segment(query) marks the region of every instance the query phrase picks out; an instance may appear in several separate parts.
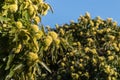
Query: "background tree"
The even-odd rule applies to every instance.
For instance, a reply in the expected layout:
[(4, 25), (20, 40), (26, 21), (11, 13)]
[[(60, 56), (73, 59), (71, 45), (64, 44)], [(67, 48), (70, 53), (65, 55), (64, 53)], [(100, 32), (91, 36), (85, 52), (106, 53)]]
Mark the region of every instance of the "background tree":
[(48, 34), (54, 31), (59, 34), (58, 35), (60, 41), (59, 46), (59, 48), (56, 48), (53, 41), (46, 51), (42, 52), (44, 53), (46, 53), (42, 55), (47, 56), (49, 56), (44, 58), (44, 59), (50, 68), (52, 72), (52, 75), (51, 75), (47, 72), (45, 72), (45, 76), (47, 77), (40, 77), (44, 80), (44, 79), (48, 80), (119, 80), (120, 76), (120, 62), (119, 64), (120, 58), (120, 40), (119, 42), (120, 36), (119, 38), (120, 35), (119, 30), (120, 32), (120, 27), (116, 25), (118, 24), (110, 18), (104, 20), (99, 17), (97, 17), (94, 19), (91, 18), (89, 13), (87, 13), (83, 16), (80, 16), (78, 20), (78, 22), (71, 21), (70, 24), (65, 24), (62, 26), (56, 25), (56, 28), (54, 29), (49, 29)]

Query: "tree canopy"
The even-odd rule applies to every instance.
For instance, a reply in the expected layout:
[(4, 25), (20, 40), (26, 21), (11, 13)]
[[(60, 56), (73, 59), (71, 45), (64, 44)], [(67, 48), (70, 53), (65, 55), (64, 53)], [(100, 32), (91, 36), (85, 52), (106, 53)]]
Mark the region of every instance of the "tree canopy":
[(87, 13), (83, 16), (79, 17), (77, 22), (71, 21), (70, 24), (56, 25), (56, 28), (45, 27), (42, 25), (38, 25), (41, 21), (42, 16), (44, 16), (47, 14), (48, 10), (51, 10), (51, 6), (48, 4), (43, 0), (1, 0), (0, 5), (0, 79), (3, 80), (9, 80), (13, 79), (18, 80), (119, 80), (120, 78), (120, 28), (115, 21), (114, 21), (110, 18), (104, 20), (99, 17), (92, 19), (89, 13)]

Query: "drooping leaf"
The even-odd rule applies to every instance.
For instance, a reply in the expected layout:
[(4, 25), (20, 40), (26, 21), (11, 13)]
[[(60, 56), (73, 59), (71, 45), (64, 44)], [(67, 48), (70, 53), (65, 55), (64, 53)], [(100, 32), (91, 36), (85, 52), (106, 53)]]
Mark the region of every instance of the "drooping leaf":
[(45, 69), (51, 73), (51, 70), (47, 67), (45, 63), (41, 61), (39, 61), (39, 64), (43, 66)]

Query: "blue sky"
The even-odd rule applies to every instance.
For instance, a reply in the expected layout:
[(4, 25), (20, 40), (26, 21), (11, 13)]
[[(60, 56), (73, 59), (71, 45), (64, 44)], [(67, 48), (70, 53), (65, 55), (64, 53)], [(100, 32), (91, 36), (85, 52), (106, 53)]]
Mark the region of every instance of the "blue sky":
[(84, 15), (87, 11), (88, 12), (91, 14), (92, 18), (96, 18), (94, 17), (99, 16), (103, 19), (109, 18), (107, 17), (113, 18), (113, 20), (118, 22), (119, 25), (120, 23), (120, 0), (113, 0), (115, 1), (111, 0), (87, 0), (89, 1), (85, 0), (46, 0), (46, 2), (50, 4), (52, 7), (54, 11), (54, 13), (48, 12), (48, 14), (46, 16), (42, 17), (42, 25), (43, 23), (46, 27), (48, 25), (52, 27), (55, 27), (55, 24), (57, 24), (61, 25), (67, 23), (69, 24), (70, 20), (74, 20), (76, 22), (80, 15)]

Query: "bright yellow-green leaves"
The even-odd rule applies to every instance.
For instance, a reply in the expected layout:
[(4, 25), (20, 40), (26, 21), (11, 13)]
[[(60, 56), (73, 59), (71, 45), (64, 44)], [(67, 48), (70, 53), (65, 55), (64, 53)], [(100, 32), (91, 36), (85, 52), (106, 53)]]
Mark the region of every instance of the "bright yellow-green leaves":
[(57, 33), (53, 31), (49, 31), (47, 36), (45, 37), (44, 42), (45, 46), (44, 50), (47, 50), (49, 46), (53, 43), (55, 43), (55, 45), (58, 49), (59, 48), (60, 42), (60, 40)]
[(46, 3), (40, 3), (42, 4), (38, 6), (42, 8), (43, 9), (38, 11), (42, 14), (40, 15), (44, 15), (43, 16), (47, 14), (47, 13), (50, 8), (50, 6)]
[(39, 30), (39, 29), (38, 25), (33, 24), (30, 26), (31, 28), (34, 32), (38, 32)]
[(18, 5), (16, 4), (13, 4), (9, 5), (9, 8), (10, 12), (16, 12), (18, 9)]
[(51, 31), (48, 33), (54, 40), (57, 39), (58, 35), (56, 32), (52, 31)]
[(34, 61), (38, 60), (38, 54), (37, 53), (29, 52), (28, 55), (28, 60), (30, 61)]
[[(27, 80), (34, 80), (39, 76), (41, 75), (40, 71), (41, 71), (43, 67), (50, 72), (50, 71), (46, 65), (44, 63), (41, 55), (43, 51), (39, 51), (44, 49), (40, 48), (44, 46), (42, 43), (44, 43), (43, 40), (43, 39), (45, 36), (45, 30), (43, 30), (43, 27), (38, 24), (41, 22), (41, 17), (47, 14), (48, 10), (50, 10), (50, 5), (45, 2), (46, 1), (40, 0), (2, 0), (2, 2), (0, 4), (0, 14), (0, 54), (1, 58), (0, 61), (2, 61), (2, 63), (0, 65), (0, 75), (3, 77), (0, 77), (0, 79), (8, 80), (12, 79)], [(56, 43), (59, 44), (59, 41)], [(49, 44), (50, 45), (52, 42)], [(40, 67), (43, 66), (42, 68)], [(3, 44), (4, 42), (4, 46)], [(42, 61), (39, 61), (40, 60)]]
[(39, 16), (38, 17), (37, 15), (34, 19), (34, 20), (36, 23), (37, 25), (41, 20)]
[(56, 46), (57, 45), (61, 44), (60, 43), (60, 39), (55, 39)]
[(91, 18), (90, 13), (86, 12), (85, 15), (86, 18), (90, 19)]
[(43, 37), (43, 32), (44, 31), (40, 30), (35, 34), (35, 36), (37, 39), (41, 39), (42, 35)]
[(32, 16), (34, 13), (35, 7), (34, 9), (33, 5), (29, 5), (28, 10), (30, 16)]
[(17, 28), (20, 29), (24, 26), (23, 25), (22, 22), (18, 21), (16, 23)]
[[(4, 1), (5, 3), (2, 8), (2, 14), (3, 16), (7, 16), (10, 14), (14, 14), (18, 15), (14, 17), (20, 18), (21, 18), (21, 17), (26, 19), (29, 20), (35, 19), (35, 22), (38, 24), (40, 21), (41, 16), (43, 16), (47, 14), (48, 10), (50, 10), (50, 5), (45, 2), (42, 0), (24, 0), (26, 1), (22, 0), (6, 0)], [(12, 18), (12, 16), (10, 16), (8, 17)], [(40, 17), (35, 17), (38, 16)], [(23, 16), (20, 16), (21, 15)]]
[(46, 46), (50, 46), (50, 44), (51, 44), (53, 40), (51, 36), (48, 35), (48, 37), (47, 35), (44, 41)]
[(20, 53), (20, 52), (22, 48), (22, 46), (23, 45), (19, 44), (15, 47), (17, 48), (13, 48), (14, 53), (16, 54)]

